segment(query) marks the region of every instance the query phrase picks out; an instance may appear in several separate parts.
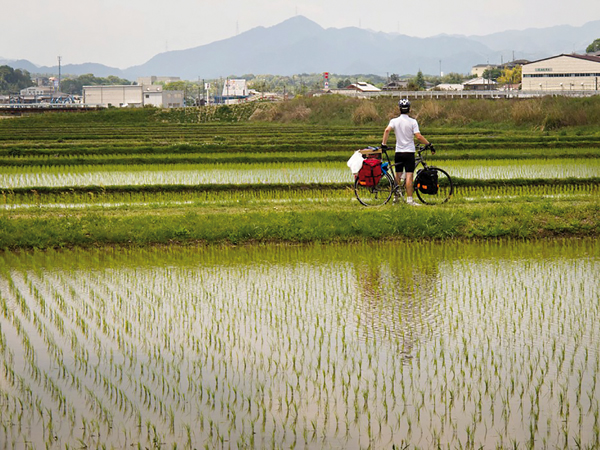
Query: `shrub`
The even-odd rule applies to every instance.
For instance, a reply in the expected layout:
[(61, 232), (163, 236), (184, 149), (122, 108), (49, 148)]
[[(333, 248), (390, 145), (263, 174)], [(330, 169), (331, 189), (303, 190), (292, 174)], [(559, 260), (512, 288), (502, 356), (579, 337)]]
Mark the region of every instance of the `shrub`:
[(352, 115), (352, 120), (355, 125), (361, 125), (365, 124), (379, 121), (380, 117), (375, 107), (371, 101), (364, 100), (354, 111)]
[(278, 116), (278, 111), (274, 104), (269, 104), (263, 103), (258, 105), (248, 120), (252, 121), (267, 122), (271, 122), (275, 121)]
[(312, 110), (303, 104), (297, 104), (291, 108), (284, 110), (280, 117), (283, 122), (290, 122), (299, 121), (301, 122), (306, 121), (310, 118)]
[(539, 101), (517, 101), (513, 103), (511, 110), (511, 117), (515, 125), (525, 125), (540, 124), (544, 119), (544, 113)]
[(416, 120), (421, 120), (425, 122), (430, 122), (441, 119), (441, 118), (446, 116), (445, 109), (439, 101), (429, 100), (423, 103), (418, 110), (415, 116)]

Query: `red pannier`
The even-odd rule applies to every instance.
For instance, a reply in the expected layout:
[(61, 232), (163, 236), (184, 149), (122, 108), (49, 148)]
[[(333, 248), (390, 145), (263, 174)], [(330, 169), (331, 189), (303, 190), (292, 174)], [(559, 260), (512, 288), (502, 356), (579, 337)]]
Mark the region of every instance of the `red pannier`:
[(364, 186), (376, 186), (379, 182), (383, 174), (381, 167), (381, 160), (373, 158), (368, 158), (364, 160), (362, 167), (358, 173), (359, 183)]

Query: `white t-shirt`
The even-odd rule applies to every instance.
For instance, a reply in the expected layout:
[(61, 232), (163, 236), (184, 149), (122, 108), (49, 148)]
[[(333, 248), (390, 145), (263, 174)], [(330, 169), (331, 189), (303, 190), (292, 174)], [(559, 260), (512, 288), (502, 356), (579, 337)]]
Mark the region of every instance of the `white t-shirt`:
[(396, 139), (396, 147), (395, 152), (415, 152), (415, 148), (414, 137), (415, 133), (420, 133), (419, 127), (417, 121), (406, 114), (402, 114), (398, 117), (394, 118), (390, 121), (388, 126), (392, 128), (394, 131)]

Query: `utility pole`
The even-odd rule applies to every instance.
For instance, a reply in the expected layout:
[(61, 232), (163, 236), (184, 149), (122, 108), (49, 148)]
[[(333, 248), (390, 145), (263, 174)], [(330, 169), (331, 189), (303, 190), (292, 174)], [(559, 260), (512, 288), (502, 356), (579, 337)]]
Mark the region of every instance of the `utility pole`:
[(62, 57), (60, 56), (58, 56), (58, 85), (57, 89), (59, 93), (60, 92), (61, 76), (61, 61)]

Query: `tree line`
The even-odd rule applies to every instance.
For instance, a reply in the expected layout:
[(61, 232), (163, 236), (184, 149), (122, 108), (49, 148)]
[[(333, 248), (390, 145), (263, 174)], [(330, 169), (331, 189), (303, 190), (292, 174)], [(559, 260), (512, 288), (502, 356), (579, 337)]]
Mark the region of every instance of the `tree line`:
[(0, 67), (0, 94), (5, 95), (13, 94), (17, 93), (21, 90), (33, 85), (29, 71), (18, 69), (14, 69), (8, 65), (4, 65)]
[(134, 84), (128, 80), (120, 78), (116, 76), (101, 77), (97, 77), (92, 74), (86, 74), (71, 78), (71, 77), (61, 80), (60, 88), (61, 92), (72, 95), (82, 95), (83, 91), (83, 86), (104, 85), (129, 85)]

